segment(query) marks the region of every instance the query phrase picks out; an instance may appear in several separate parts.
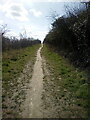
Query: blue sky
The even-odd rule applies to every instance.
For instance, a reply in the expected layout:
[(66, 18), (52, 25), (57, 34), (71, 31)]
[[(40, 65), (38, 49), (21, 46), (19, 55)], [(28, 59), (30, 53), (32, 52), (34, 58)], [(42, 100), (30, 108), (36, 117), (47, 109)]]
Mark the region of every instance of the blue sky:
[(29, 37), (39, 38), (42, 42), (45, 36), (48, 32), (50, 28), (50, 25), (52, 21), (52, 18), (50, 16), (52, 15), (53, 11), (57, 11), (55, 12), (60, 16), (64, 15), (65, 13), (65, 5), (69, 5), (71, 8), (74, 4), (74, 6), (78, 6), (79, 4), (79, 2), (75, 3), (76, 2), (59, 2), (51, 0), (46, 0), (42, 2), (37, 0), (38, 1), (34, 0), (0, 0), (0, 24), (7, 24), (7, 27), (10, 31), (6, 34), (9, 36), (15, 36), (19, 37), (19, 34), (23, 32), (25, 28), (28, 37), (31, 36)]

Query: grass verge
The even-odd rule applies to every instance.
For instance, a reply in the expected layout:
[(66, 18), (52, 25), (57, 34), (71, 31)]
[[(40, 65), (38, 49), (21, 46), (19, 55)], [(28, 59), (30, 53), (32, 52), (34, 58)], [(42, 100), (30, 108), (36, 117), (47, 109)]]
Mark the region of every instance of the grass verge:
[[(69, 111), (71, 108), (71, 112), (74, 114), (67, 117), (79, 117), (84, 118), (88, 117), (88, 79), (87, 75), (84, 71), (80, 71), (77, 67), (76, 69), (73, 65), (71, 65), (69, 61), (61, 56), (57, 53), (56, 53), (46, 45), (45, 44), (42, 50), (42, 56), (44, 56), (46, 60), (46, 64), (47, 64), (49, 71), (50, 69), (50, 75), (52, 77), (48, 80), (54, 83), (54, 87), (50, 89), (50, 91), (53, 90), (53, 92), (51, 93), (53, 97), (56, 97), (57, 102), (61, 102), (60, 101), (63, 97), (65, 102), (66, 99), (66, 101), (69, 100), (68, 105), (69, 105), (67, 108), (65, 104), (63, 107), (65, 110), (66, 108), (65, 112), (68, 108)], [(77, 105), (73, 107), (72, 106), (69, 110), (70, 105)], [(55, 88), (60, 88), (57, 90), (55, 90)], [(69, 92), (70, 94), (67, 97), (67, 95)], [(49, 92), (49, 87), (48, 90)], [(47, 82), (46, 84), (48, 84)], [(79, 110), (78, 108), (79, 106)], [(75, 113), (76, 112), (78, 113)]]
[[(10, 117), (11, 118), (16, 117), (16, 118), (18, 117), (18, 113), (20, 109), (21, 102), (22, 102), (24, 98), (25, 100), (24, 92), (25, 94), (25, 84), (29, 82), (28, 80), (31, 78), (31, 74), (33, 69), (33, 67), (35, 60), (36, 53), (38, 49), (41, 46), (39, 45), (34, 45), (31, 47), (29, 47), (21, 49), (3, 52), (2, 59), (2, 101), (3, 105), (2, 103), (3, 113), (3, 117), (6, 118)], [(24, 70), (25, 66), (29, 61), (29, 65), (25, 68), (28, 70)], [(19, 80), (20, 74), (22, 74), (21, 78)], [(18, 109), (18, 110), (16, 109), (17, 107)]]
[(4, 52), (2, 56), (3, 57), (2, 60), (2, 69), (3, 83), (3, 87), (8, 90), (9, 84), (7, 84), (11, 81), (9, 80), (13, 80), (14, 83), (14, 79), (18, 77), (23, 70), (24, 65), (29, 61), (33, 60), (32, 61), (34, 62), (35, 57), (37, 49), (41, 46), (37, 45), (34, 45), (34, 46), (22, 49), (15, 50)]

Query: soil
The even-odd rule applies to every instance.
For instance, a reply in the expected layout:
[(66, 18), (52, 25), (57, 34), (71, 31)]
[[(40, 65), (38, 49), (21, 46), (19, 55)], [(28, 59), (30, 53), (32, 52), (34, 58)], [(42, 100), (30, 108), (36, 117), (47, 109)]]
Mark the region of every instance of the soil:
[(25, 102), (23, 106), (23, 108), (25, 108), (22, 114), (22, 117), (25, 118), (41, 118), (43, 117), (43, 113), (42, 110), (43, 112), (42, 105), (42, 101), (41, 97), (42, 99), (43, 84), (43, 78), (44, 74), (43, 76), (42, 63), (42, 59), (40, 53), (41, 50), (43, 46), (41, 46), (37, 52), (37, 55), (35, 64), (33, 70), (32, 78), (31, 78), (29, 86), (28, 84), (29, 88), (27, 91), (27, 94)]

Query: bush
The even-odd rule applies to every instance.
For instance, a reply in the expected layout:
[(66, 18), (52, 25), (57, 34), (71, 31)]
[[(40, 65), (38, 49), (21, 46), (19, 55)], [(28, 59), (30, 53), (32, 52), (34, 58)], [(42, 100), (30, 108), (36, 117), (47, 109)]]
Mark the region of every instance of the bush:
[(90, 44), (89, 37), (90, 25), (89, 21), (90, 17), (89, 19), (90, 12), (89, 10), (90, 2), (87, 2), (87, 10), (84, 5), (83, 9), (78, 10), (74, 11), (73, 10), (73, 14), (70, 10), (69, 13), (69, 15), (60, 17), (58, 18), (53, 22), (51, 31), (49, 32), (44, 40), (44, 43), (50, 44), (51, 45), (57, 48), (58, 48), (59, 51), (65, 51), (63, 52), (65, 57), (67, 57), (72, 61), (74, 65), (84, 68), (88, 68), (90, 64), (90, 46), (89, 42)]

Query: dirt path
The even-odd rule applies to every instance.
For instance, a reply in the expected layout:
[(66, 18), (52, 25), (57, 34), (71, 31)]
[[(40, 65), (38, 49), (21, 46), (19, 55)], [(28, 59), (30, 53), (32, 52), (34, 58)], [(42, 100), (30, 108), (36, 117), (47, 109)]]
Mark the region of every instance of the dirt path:
[(43, 116), (42, 112), (42, 108), (41, 105), (42, 107), (42, 102), (41, 97), (43, 89), (43, 78), (44, 74), (43, 76), (42, 63), (42, 59), (40, 53), (41, 50), (43, 46), (41, 46), (38, 51), (37, 54), (37, 56), (33, 71), (33, 73), (32, 77), (30, 81), (31, 81), (29, 85), (29, 89), (27, 91), (27, 95), (24, 107), (25, 109), (23, 112), (23, 118), (42, 118)]

